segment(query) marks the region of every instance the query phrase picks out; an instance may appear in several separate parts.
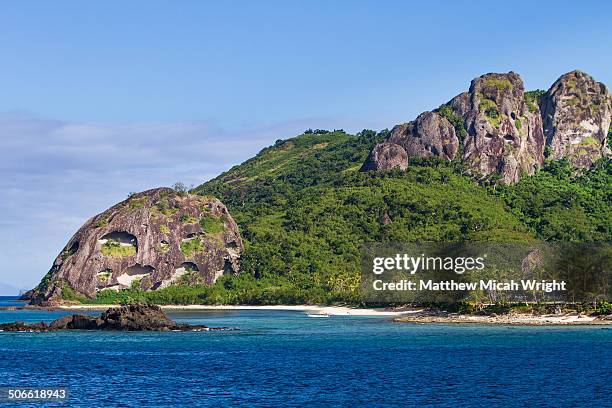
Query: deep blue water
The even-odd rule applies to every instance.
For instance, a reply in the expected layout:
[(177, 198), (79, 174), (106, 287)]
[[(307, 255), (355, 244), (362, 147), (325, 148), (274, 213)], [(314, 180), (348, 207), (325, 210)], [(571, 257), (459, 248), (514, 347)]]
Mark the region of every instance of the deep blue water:
[[(70, 389), (70, 406), (94, 407), (251, 406), (499, 406), (520, 407), (611, 406), (612, 384), (612, 329), (597, 327), (504, 327), (402, 324), (376, 317), (332, 317), (328, 319), (312, 319), (299, 312), (260, 311), (171, 313), (171, 317), (184, 322), (240, 328), (233, 332), (137, 333), (77, 332), (45, 333), (0, 333), (0, 386), (64, 386)], [(0, 321), (49, 321), (67, 313), (32, 311), (0, 311)]]

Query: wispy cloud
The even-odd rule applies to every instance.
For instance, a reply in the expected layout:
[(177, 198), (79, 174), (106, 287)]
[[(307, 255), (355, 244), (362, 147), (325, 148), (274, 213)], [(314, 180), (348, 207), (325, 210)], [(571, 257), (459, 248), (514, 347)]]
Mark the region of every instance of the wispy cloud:
[(125, 198), (129, 192), (170, 185), (177, 181), (196, 185), (249, 158), (278, 139), (292, 136), (309, 127), (336, 127), (338, 121), (305, 119), (290, 122), (249, 126), (245, 125), (228, 131), (208, 122), (180, 123), (136, 123), (124, 124), (80, 123), (42, 118), (28, 113), (0, 113), (0, 226), (0, 281), (18, 287), (30, 287), (37, 283), (67, 240), (86, 219)]

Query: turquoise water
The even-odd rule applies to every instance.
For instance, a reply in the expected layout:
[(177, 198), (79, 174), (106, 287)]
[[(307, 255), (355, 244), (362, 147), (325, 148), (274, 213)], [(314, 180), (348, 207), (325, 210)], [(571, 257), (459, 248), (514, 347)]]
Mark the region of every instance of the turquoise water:
[[(502, 327), (400, 324), (378, 317), (332, 317), (328, 319), (312, 319), (298, 312), (256, 311), (172, 312), (171, 318), (189, 323), (240, 328), (233, 332), (137, 333), (75, 332), (47, 333), (0, 333), (0, 386), (61, 386), (70, 388), (70, 405), (87, 407), (254, 406), (503, 406), (514, 407), (611, 406), (612, 329), (597, 327)], [(0, 311), (0, 321), (49, 321), (67, 313), (37, 311)]]

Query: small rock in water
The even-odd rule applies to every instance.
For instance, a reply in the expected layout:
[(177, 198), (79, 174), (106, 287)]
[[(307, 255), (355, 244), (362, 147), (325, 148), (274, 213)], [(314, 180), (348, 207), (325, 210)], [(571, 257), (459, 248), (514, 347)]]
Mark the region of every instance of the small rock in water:
[(159, 306), (143, 304), (133, 304), (118, 307), (110, 308), (97, 317), (85, 315), (71, 315), (62, 317), (52, 322), (48, 325), (43, 322), (30, 324), (19, 322), (0, 324), (0, 331), (25, 332), (44, 332), (60, 330), (93, 330), (116, 331), (199, 331), (222, 330), (232, 330), (228, 328), (216, 328), (212, 329), (206, 326), (198, 325), (181, 324), (173, 321), (165, 314)]

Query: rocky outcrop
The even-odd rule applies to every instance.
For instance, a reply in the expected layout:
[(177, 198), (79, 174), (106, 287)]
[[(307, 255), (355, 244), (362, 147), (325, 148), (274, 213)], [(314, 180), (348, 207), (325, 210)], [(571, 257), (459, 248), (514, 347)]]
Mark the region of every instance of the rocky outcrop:
[(418, 116), (415, 121), (405, 124), (397, 126), (393, 129), (388, 141), (402, 146), (406, 152), (410, 157), (441, 157), (447, 160), (452, 160), (455, 156), (459, 147), (459, 140), (451, 123), (437, 112), (425, 112)]
[(72, 315), (63, 317), (52, 322), (49, 326), (51, 329), (62, 330), (98, 330), (121, 331), (159, 331), (203, 329), (207, 326), (193, 326), (186, 324), (179, 324), (170, 319), (161, 309), (160, 306), (135, 304), (111, 308), (102, 313), (100, 317), (96, 317), (84, 315)]
[(226, 328), (219, 328), (213, 329), (200, 325), (179, 324), (170, 319), (159, 306), (136, 304), (110, 308), (97, 317), (86, 315), (71, 315), (62, 317), (48, 324), (44, 322), (29, 324), (22, 322), (0, 324), (0, 331), (39, 332), (44, 332), (62, 330), (94, 330), (117, 331), (194, 331), (227, 330)]
[(70, 240), (38, 287), (29, 294), (32, 304), (51, 305), (63, 299), (79, 297), (95, 298), (97, 291), (108, 289), (118, 290), (135, 286), (143, 290), (153, 290), (177, 283), (194, 283), (211, 284), (223, 273), (239, 273), (239, 258), (243, 245), (237, 226), (224, 205), (218, 199), (182, 193), (166, 188), (159, 188), (136, 194), (87, 221)]
[(396, 168), (403, 170), (406, 170), (408, 165), (408, 155), (402, 146), (389, 142), (383, 142), (376, 145), (369, 155), (366, 161), (362, 167), (362, 171), (375, 170), (390, 170)]
[(498, 173), (504, 183), (517, 182), (523, 173), (532, 174), (543, 164), (544, 140), (539, 112), (529, 112), (524, 99), (524, 87), (522, 79), (515, 73), (511, 72), (506, 74), (486, 74), (472, 81), (467, 99), (467, 104), (461, 103), (458, 111), (463, 112), (463, 118), (467, 134), (464, 145), (463, 160), (472, 168), (484, 175)]
[(386, 140), (376, 145), (361, 170), (389, 170), (395, 168), (404, 170), (408, 167), (408, 157), (441, 157), (447, 160), (452, 160), (458, 152), (459, 146), (459, 140), (451, 123), (437, 112), (425, 112), (417, 117), (415, 121), (395, 126)]
[(609, 153), (606, 144), (606, 140), (611, 118), (612, 106), (612, 99), (605, 85), (594, 80), (591, 76), (579, 71), (573, 71), (562, 76), (555, 82), (542, 99), (542, 109), (544, 132), (550, 151), (550, 157), (554, 159), (566, 157), (577, 167), (590, 167), (595, 160)]
[(604, 85), (596, 82), (589, 75), (576, 71), (561, 77), (541, 99), (525, 92), (523, 81), (518, 74), (511, 72), (503, 74), (489, 73), (473, 80), (468, 92), (461, 93), (439, 109), (421, 114), (412, 122), (396, 126), (386, 139), (374, 147), (362, 170), (388, 170), (394, 168), (406, 169), (411, 157), (438, 157), (448, 160), (459, 158), (481, 178), (497, 174), (502, 183), (513, 183), (518, 181), (523, 174), (532, 174), (543, 165), (546, 147), (550, 147), (552, 159), (567, 157), (578, 167), (588, 167), (597, 159), (607, 154), (606, 141), (612, 107), (611, 97)]

